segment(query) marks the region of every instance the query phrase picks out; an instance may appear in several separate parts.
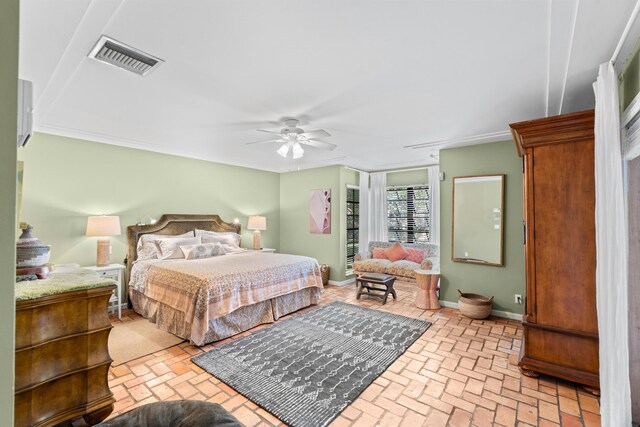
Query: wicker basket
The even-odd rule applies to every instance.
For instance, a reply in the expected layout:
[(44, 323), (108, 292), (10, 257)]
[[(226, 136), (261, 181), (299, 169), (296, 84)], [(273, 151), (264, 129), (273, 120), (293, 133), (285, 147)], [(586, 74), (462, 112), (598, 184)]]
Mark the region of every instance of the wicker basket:
[(488, 297), (473, 293), (463, 293), (458, 288), (459, 298), (459, 309), (462, 314), (473, 319), (483, 319), (489, 316), (492, 310), (492, 301), (494, 297)]

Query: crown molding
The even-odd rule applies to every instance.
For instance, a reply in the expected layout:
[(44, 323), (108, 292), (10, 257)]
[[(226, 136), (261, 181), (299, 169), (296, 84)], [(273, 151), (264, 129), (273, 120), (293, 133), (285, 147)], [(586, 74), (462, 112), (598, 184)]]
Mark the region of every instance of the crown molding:
[(479, 144), (500, 141), (506, 138), (510, 140), (511, 136), (510, 131), (506, 130), (504, 131), (500, 131), (457, 138), (440, 140), (403, 146), (403, 148), (415, 149), (432, 148), (436, 147), (441, 148), (448, 148)]

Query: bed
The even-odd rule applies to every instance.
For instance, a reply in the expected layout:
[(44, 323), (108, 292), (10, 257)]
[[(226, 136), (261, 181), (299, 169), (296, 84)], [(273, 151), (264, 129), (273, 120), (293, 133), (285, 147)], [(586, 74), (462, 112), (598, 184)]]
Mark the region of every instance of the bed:
[(285, 315), (319, 302), (323, 285), (319, 266), (315, 259), (301, 256), (253, 251), (242, 251), (201, 259), (147, 259), (143, 256), (138, 257), (139, 240), (145, 235), (177, 236), (197, 230), (222, 233), (240, 233), (240, 225), (225, 222), (217, 215), (163, 215), (155, 224), (128, 226), (128, 243), (127, 270), (129, 299), (135, 311), (156, 324), (160, 328), (200, 346), (240, 333), (261, 324), (274, 322)]

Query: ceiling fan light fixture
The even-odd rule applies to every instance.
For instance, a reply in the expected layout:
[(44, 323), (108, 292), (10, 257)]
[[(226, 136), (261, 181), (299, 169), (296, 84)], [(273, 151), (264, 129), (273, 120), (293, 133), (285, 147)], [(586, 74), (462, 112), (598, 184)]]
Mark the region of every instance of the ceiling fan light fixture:
[(277, 151), (277, 153), (281, 156), (285, 158), (287, 157), (289, 150), (289, 145), (288, 143), (284, 143)]
[(296, 142), (293, 146), (292, 149), (293, 159), (298, 159), (302, 157), (303, 157), (304, 151), (304, 150), (299, 143)]

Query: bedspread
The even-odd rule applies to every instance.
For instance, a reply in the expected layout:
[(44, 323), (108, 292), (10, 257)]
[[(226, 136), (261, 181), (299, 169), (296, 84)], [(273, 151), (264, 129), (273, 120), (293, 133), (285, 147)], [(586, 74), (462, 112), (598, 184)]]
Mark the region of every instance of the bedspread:
[(131, 287), (149, 297), (184, 313), (186, 319), (191, 325), (191, 338), (194, 343), (203, 342), (209, 325), (209, 321), (220, 318), (240, 308), (309, 288), (322, 289), (322, 281), (319, 267), (315, 259), (301, 256), (256, 252), (251, 251), (243, 253), (196, 260), (180, 260), (143, 262), (133, 265)]

